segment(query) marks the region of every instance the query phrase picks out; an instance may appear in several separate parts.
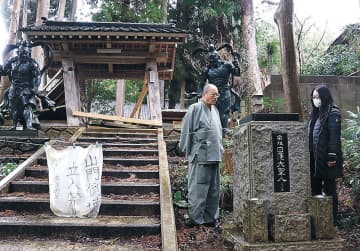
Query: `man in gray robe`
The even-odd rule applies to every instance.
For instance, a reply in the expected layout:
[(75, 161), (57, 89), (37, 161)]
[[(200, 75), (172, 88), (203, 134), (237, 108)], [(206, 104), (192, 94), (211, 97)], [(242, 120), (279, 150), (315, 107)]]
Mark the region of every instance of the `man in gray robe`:
[(187, 225), (192, 226), (203, 224), (206, 226), (214, 226), (219, 214), (220, 184), (220, 177), (219, 164), (222, 159), (223, 150), (222, 141), (222, 128), (218, 110), (215, 105), (219, 94), (217, 87), (213, 84), (209, 84), (204, 87), (202, 94), (202, 99), (197, 103), (190, 106), (183, 120), (182, 127), (181, 136), (179, 144), (179, 150), (186, 153), (188, 160), (188, 191), (189, 213), (189, 221)]

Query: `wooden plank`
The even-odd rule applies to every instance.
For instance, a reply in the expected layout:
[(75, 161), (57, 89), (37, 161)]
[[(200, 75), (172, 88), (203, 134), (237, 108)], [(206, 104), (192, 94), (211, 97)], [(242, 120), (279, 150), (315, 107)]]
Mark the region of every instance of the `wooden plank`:
[(148, 92), (149, 96), (148, 97), (150, 114), (150, 118), (153, 120), (163, 121), (162, 120), (161, 110), (160, 95), (159, 82), (159, 78), (157, 70), (157, 65), (155, 61), (150, 61), (146, 63), (146, 68), (148, 87)]
[(118, 116), (124, 116), (124, 112), (125, 94), (125, 79), (119, 79), (118, 81), (117, 79), (116, 90), (116, 99), (115, 110), (115, 114)]
[(167, 157), (166, 144), (163, 138), (163, 129), (159, 127), (158, 132), (158, 138), (159, 160), (159, 168), (160, 190), (160, 206), (161, 214), (160, 212), (161, 228), (162, 250), (167, 251), (174, 251), (178, 250), (176, 230), (175, 219), (172, 198), (170, 178)]
[[(9, 187), (10, 183), (19, 177), (23, 177), (25, 173), (25, 169), (30, 166), (40, 157), (45, 153), (45, 147), (41, 146), (39, 149), (23, 162), (17, 166), (14, 170), (0, 181), (0, 193), (8, 192)], [(81, 135), (84, 130), (85, 132), (85, 127), (80, 127), (73, 135), (68, 141), (71, 143), (76, 141), (77, 138)], [(57, 140), (51, 140), (47, 143), (52, 144)]]
[(160, 127), (162, 126), (162, 122), (161, 121), (153, 120), (145, 120), (132, 118), (128, 118), (116, 116), (107, 115), (91, 113), (87, 113), (78, 111), (73, 111), (72, 115), (74, 116), (91, 118), (93, 119), (97, 119), (104, 120), (121, 122), (133, 124), (145, 125), (150, 126), (155, 126)]
[[(141, 105), (146, 94), (148, 90), (147, 77), (146, 73), (144, 76), (144, 83), (142, 89), (142, 90), (136, 103), (130, 115), (130, 118), (134, 118), (135, 115)], [(139, 113), (140, 115), (140, 110)]]
[(79, 126), (80, 122), (79, 118), (76, 118), (72, 115), (72, 111), (75, 111), (80, 110), (80, 87), (75, 75), (75, 67), (74, 62), (72, 58), (64, 58), (62, 59), (63, 71), (64, 86), (65, 96), (66, 112), (67, 118), (67, 122), (69, 126)]

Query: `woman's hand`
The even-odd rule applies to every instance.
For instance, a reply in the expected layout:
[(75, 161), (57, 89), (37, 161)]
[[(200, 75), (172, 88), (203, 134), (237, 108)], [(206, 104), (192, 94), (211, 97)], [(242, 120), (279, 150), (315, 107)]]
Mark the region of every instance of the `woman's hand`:
[(328, 167), (332, 167), (336, 166), (336, 161), (328, 161), (327, 163)]

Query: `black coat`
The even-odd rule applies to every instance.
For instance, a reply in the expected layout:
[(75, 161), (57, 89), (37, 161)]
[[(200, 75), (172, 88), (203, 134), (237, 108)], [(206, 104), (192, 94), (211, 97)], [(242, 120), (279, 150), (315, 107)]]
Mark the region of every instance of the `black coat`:
[[(330, 105), (328, 109), (321, 118), (319, 123), (315, 123), (313, 127), (311, 127), (311, 115), (310, 117), (308, 125), (309, 136), (313, 138), (309, 138), (310, 145), (309, 146), (311, 160), (310, 164), (311, 172), (311, 176), (314, 177), (324, 179), (334, 179), (343, 176), (343, 159), (341, 147), (341, 113), (339, 108), (334, 105)], [(336, 160), (336, 166), (332, 167), (328, 167), (327, 162), (332, 160)]]

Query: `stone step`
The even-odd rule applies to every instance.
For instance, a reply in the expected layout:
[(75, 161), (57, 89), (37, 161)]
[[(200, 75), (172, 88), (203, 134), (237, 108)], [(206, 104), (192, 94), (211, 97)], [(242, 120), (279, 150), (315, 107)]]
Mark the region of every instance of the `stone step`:
[(125, 132), (136, 134), (137, 133), (144, 133), (157, 135), (158, 132), (157, 129), (139, 128), (111, 128), (97, 127), (91, 126), (86, 129), (86, 132)]
[[(119, 183), (109, 182), (102, 182), (102, 186), (101, 191), (103, 195), (110, 194), (132, 195), (135, 194), (144, 194), (152, 192), (155, 193), (159, 193), (159, 182), (151, 182), (152, 180), (148, 182), (139, 181), (133, 182), (123, 182)], [(29, 181), (23, 180), (12, 181), (9, 187), (9, 192), (18, 192), (41, 193), (49, 193), (48, 181), (44, 180), (38, 181), (39, 180), (34, 181), (34, 180)]]
[(133, 137), (131, 138), (110, 137), (85, 137), (81, 136), (78, 138), (76, 143), (79, 142), (89, 142), (93, 143), (97, 142), (101, 144), (102, 143), (106, 142), (107, 143), (114, 143), (118, 142), (125, 143), (136, 143), (140, 144), (156, 143), (158, 139), (154, 138), (148, 138), (150, 139), (144, 138), (139, 138), (135, 136), (137, 135), (133, 135)]
[[(111, 157), (104, 157), (103, 160), (103, 164), (113, 165), (132, 166), (137, 166), (154, 165), (158, 165), (159, 161), (157, 157), (155, 159), (154, 157), (142, 156), (142, 158), (131, 158)], [(47, 159), (44, 157), (37, 159), (37, 164), (42, 165), (47, 165)], [(26, 158), (22, 160), (19, 159), (18, 161), (24, 161)], [(16, 162), (14, 163), (18, 163), (20, 162)]]
[(135, 155), (140, 156), (157, 156), (158, 154), (158, 150), (156, 149), (128, 149), (110, 148), (112, 149), (107, 148), (103, 148), (103, 156), (131, 156)]
[(117, 235), (128, 236), (139, 236), (151, 234), (160, 234), (160, 222), (159, 217), (137, 216), (99, 216), (96, 218), (68, 218), (58, 217), (48, 214), (36, 214), (8, 216), (2, 216), (0, 211), (0, 234), (3, 235), (12, 236), (20, 234), (30, 234), (43, 237), (48, 236), (56, 237), (57, 236), (67, 237), (77, 235), (81, 236), (110, 238)]
[[(130, 199), (126, 200), (125, 199), (121, 200), (116, 199), (102, 198), (99, 215), (130, 216), (146, 216), (159, 215), (160, 211), (159, 196), (153, 194), (153, 198), (150, 197), (146, 199), (139, 199), (140, 196), (134, 196)], [(0, 197), (0, 211), (11, 210), (19, 212), (29, 212), (38, 214), (41, 213), (51, 213), (50, 207), (50, 203), (48, 194), (40, 194), (25, 194), (21, 197), (19, 197), (18, 193), (14, 194), (10, 193), (5, 197)], [(127, 198), (131, 198), (128, 195)]]
[[(103, 167), (102, 174), (104, 176), (110, 176), (116, 178), (121, 178), (125, 179), (133, 177), (133, 178), (142, 179), (159, 179), (159, 175), (158, 166), (153, 166), (157, 168), (150, 169), (150, 168), (146, 169), (146, 167), (139, 166), (138, 168), (127, 168), (119, 166), (111, 166), (109, 167)], [(47, 166), (32, 166), (34, 167), (27, 168), (25, 172), (25, 176), (36, 178), (47, 178), (48, 176), (48, 170)]]
[(82, 133), (81, 137), (97, 137), (101, 138), (105, 137), (120, 138), (134, 138), (132, 137), (141, 138), (148, 138), (157, 139), (157, 134), (152, 133), (134, 132), (98, 132), (90, 131), (86, 131)]

